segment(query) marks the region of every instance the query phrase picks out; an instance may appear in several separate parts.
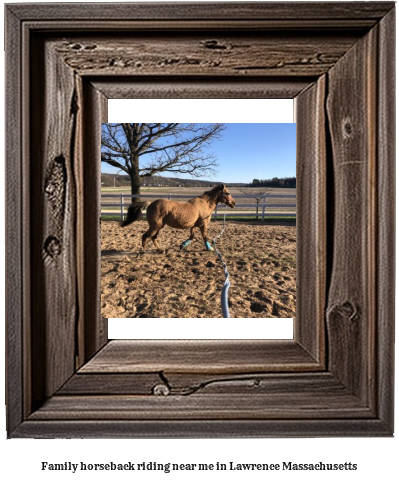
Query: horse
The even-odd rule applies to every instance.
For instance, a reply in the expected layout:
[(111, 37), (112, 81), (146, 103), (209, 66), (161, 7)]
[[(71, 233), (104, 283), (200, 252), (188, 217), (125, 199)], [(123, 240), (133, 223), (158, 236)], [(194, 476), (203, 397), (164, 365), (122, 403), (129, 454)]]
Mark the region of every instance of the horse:
[(159, 232), (165, 225), (178, 229), (190, 229), (190, 238), (180, 245), (180, 251), (188, 247), (194, 238), (194, 232), (195, 228), (199, 228), (207, 251), (214, 251), (208, 240), (207, 230), (212, 214), (218, 203), (224, 204), (234, 209), (236, 204), (225, 184), (221, 184), (206, 192), (202, 195), (191, 199), (186, 202), (180, 202), (163, 199), (158, 199), (152, 202), (147, 201), (143, 202), (134, 202), (129, 206), (126, 220), (122, 222), (121, 226), (124, 227), (138, 220), (143, 210), (147, 207), (147, 220), (150, 228), (142, 235), (142, 252), (146, 252), (145, 251), (147, 241), (150, 237), (157, 251), (162, 252), (158, 244), (157, 240)]

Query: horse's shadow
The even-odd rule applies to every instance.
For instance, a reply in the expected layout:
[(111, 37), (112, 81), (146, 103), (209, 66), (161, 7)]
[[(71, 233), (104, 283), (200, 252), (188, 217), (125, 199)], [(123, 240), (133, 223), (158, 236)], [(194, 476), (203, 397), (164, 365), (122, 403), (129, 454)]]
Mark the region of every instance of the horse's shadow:
[(138, 252), (131, 251), (129, 252), (125, 251), (121, 251), (113, 249), (109, 249), (111, 250), (102, 250), (101, 253), (101, 258), (112, 260), (127, 256), (128, 257), (137, 255)]
[(102, 250), (101, 252), (101, 256), (116, 255), (121, 254), (121, 252), (113, 249), (114, 250)]
[[(183, 255), (186, 254), (192, 257), (197, 256), (195, 255), (201, 256), (210, 254), (210, 252), (205, 250), (185, 249), (184, 251), (180, 251), (178, 248), (174, 249), (169, 248), (161, 251), (157, 250), (151, 251), (146, 251), (146, 254), (150, 254), (157, 255), (161, 254), (166, 255), (173, 253), (179, 254)], [(134, 256), (143, 255), (143, 252), (139, 250), (133, 251), (122, 251), (114, 249), (107, 250), (101, 250), (101, 258), (112, 260), (117, 259), (123, 257), (130, 257)]]

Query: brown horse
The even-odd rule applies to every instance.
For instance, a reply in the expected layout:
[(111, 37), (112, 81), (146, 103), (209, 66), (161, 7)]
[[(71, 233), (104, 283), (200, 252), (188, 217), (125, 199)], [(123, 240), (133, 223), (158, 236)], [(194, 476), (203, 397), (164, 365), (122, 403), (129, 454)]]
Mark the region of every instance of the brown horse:
[(213, 250), (207, 238), (207, 228), (213, 212), (218, 203), (224, 204), (234, 208), (236, 203), (227, 189), (225, 184), (222, 184), (205, 193), (201, 196), (193, 198), (186, 202), (179, 202), (163, 199), (159, 199), (152, 202), (140, 202), (134, 203), (129, 207), (126, 220), (122, 224), (123, 227), (132, 223), (139, 218), (144, 208), (148, 207), (147, 212), (147, 217), (149, 228), (142, 236), (142, 250), (144, 253), (148, 237), (152, 239), (154, 245), (158, 251), (162, 250), (158, 247), (157, 239), (159, 232), (165, 225), (179, 229), (190, 229), (190, 238), (180, 245), (180, 250), (188, 246), (194, 238), (194, 228), (199, 228), (204, 241), (206, 250)]

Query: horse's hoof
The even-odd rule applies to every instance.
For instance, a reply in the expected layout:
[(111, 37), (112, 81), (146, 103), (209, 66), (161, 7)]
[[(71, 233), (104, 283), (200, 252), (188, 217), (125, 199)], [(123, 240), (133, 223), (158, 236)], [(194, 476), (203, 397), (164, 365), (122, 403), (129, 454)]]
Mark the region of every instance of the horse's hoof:
[(213, 247), (212, 247), (208, 241), (207, 241), (205, 245), (207, 251), (214, 251)]
[(180, 250), (181, 250), (189, 246), (191, 242), (191, 240), (189, 239), (187, 240), (180, 245)]

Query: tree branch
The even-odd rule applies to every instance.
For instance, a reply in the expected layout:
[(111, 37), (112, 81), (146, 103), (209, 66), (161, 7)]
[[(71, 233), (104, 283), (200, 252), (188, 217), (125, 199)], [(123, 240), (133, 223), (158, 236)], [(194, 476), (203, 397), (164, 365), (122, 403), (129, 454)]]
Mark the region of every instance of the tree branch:
[[(197, 177), (216, 173), (217, 161), (214, 155), (207, 152), (212, 142), (220, 138), (225, 126), (221, 124), (188, 124), (168, 123), (164, 124), (156, 123), (121, 123), (119, 124), (102, 124), (102, 151), (101, 160), (129, 174), (137, 180), (139, 176), (152, 176), (158, 173), (167, 172), (178, 174), (189, 174)], [(138, 163), (140, 156), (151, 156), (152, 160), (144, 164)]]

